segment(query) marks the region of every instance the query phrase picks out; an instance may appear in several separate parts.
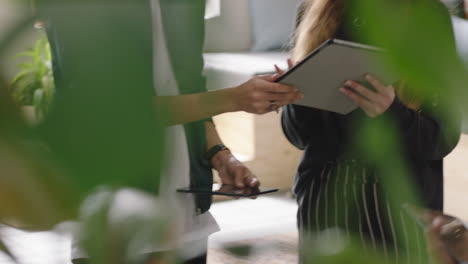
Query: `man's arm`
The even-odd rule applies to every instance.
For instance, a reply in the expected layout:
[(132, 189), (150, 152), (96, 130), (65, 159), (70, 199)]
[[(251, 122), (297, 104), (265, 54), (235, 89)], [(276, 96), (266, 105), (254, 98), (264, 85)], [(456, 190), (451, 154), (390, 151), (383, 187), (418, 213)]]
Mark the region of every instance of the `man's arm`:
[[(273, 82), (275, 76), (260, 76), (251, 79), (245, 83), (238, 86), (214, 91), (174, 96), (158, 96), (154, 97), (154, 102), (156, 106), (156, 113), (163, 116), (168, 125), (182, 124), (205, 119), (222, 113), (240, 111), (244, 111), (256, 114), (263, 114), (277, 109), (274, 108), (285, 106), (300, 99), (303, 95), (299, 90), (293, 87)], [(276, 102), (273, 109), (271, 101)]]
[(210, 92), (191, 94), (172, 96), (155, 96), (153, 101), (154, 101), (156, 108), (156, 113), (163, 116), (166, 121), (167, 125), (172, 125), (189, 123), (195, 121), (206, 119), (222, 113), (238, 111), (233, 103), (228, 99), (230, 91), (226, 90), (218, 90)]

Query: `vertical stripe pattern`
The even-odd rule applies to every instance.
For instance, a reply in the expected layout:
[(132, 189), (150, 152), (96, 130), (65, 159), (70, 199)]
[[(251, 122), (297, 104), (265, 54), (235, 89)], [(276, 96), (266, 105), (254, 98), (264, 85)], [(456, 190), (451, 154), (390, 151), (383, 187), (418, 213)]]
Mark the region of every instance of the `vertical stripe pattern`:
[[(418, 259), (419, 264), (426, 253), (424, 249), (425, 243), (419, 239), (421, 233), (415, 237), (416, 245), (413, 251), (409, 250), (410, 238), (413, 233), (422, 232), (416, 230), (410, 234), (413, 228), (408, 218), (402, 210), (394, 211), (389, 201), (381, 191), (373, 171), (353, 161), (343, 161), (345, 162), (324, 163), (319, 174), (312, 178), (301, 197), (298, 197), (299, 208), (298, 215), (298, 225), (300, 232), (300, 238), (301, 244), (316, 233), (332, 227), (338, 227), (344, 230), (347, 237), (359, 236), (362, 248), (366, 252), (377, 250), (383, 254), (385, 258), (394, 260), (398, 263), (403, 263), (405, 257), (408, 264), (410, 260)], [(397, 237), (397, 227), (401, 228), (402, 238)]]
[(380, 207), (378, 199), (377, 188), (377, 186), (374, 182), (373, 187), (373, 194), (375, 210), (380, 233), (381, 239), (385, 257), (388, 258), (388, 254), (387, 250), (386, 239), (384, 230), (380, 213), (380, 211), (379, 207)]
[(393, 246), (396, 262), (396, 264), (400, 263), (399, 262), (400, 256), (399, 252), (398, 239), (396, 235), (395, 227), (393, 217), (392, 211), (391, 210), (389, 201), (386, 201), (386, 206), (388, 218), (392, 236)]
[(411, 258), (409, 245), (410, 245), (408, 233), (404, 217), (404, 212), (402, 211), (400, 211), (400, 215), (402, 230), (404, 236), (405, 246), (406, 255), (407, 261), (408, 264), (411, 264)]

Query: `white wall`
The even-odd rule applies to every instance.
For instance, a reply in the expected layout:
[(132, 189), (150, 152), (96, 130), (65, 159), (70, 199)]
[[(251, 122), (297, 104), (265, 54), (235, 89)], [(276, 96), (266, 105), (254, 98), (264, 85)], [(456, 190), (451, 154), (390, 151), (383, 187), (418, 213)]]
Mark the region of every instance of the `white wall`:
[(0, 38), (3, 38), (5, 33), (10, 27), (13, 21), (18, 18), (18, 14), (20, 10), (19, 6), (12, 0), (0, 0)]
[(221, 16), (208, 20), (207, 19), (206, 28), (205, 51), (210, 52), (235, 51), (244, 51), (250, 49), (251, 42), (250, 19), (250, 15), (248, 5), (248, 0), (221, 0)]
[[(15, 65), (20, 61), (12, 58), (16, 54), (33, 46), (39, 33), (32, 26), (24, 32), (21, 32), (5, 50), (0, 51), (0, 71), (6, 75), (6, 78), (11, 79), (16, 72)], [(20, 20), (25, 18), (26, 14), (31, 11), (24, 6), (20, 5), (18, 0), (0, 0), (0, 43), (6, 40), (6, 36)]]

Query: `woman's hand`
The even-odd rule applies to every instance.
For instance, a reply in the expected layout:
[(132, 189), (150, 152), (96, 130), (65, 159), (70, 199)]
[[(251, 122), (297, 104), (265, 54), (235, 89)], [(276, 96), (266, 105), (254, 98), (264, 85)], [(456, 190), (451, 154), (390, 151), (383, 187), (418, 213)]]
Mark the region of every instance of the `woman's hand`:
[(264, 114), (276, 110), (281, 107), (295, 102), (303, 97), (303, 95), (297, 88), (290, 86), (274, 82), (277, 77), (274, 75), (265, 75), (256, 77), (237, 87), (235, 87), (230, 90), (229, 99), (233, 101), (235, 111), (243, 111), (255, 114)]
[(259, 187), (260, 183), (256, 176), (242, 163), (236, 159), (228, 149), (219, 151), (212, 159), (211, 162), (214, 169), (218, 171), (220, 177), (223, 184), (234, 185), (240, 189), (248, 187), (253, 188)]
[[(281, 77), (284, 73), (284, 72), (279, 66), (275, 64), (274, 66), (276, 71), (276, 73), (275, 77), (277, 78)], [(290, 58), (288, 60), (287, 58), (288, 70), (289, 70), (293, 68), (294, 66), (294, 64)]]
[(432, 222), (426, 232), (429, 239), (429, 244), (431, 252), (440, 263), (447, 264), (456, 263), (452, 257), (457, 257), (460, 261), (464, 262), (468, 261), (468, 232), (462, 221), (456, 218), (449, 216), (440, 214), (435, 216)]
[(340, 88), (340, 91), (346, 95), (352, 100), (357, 103), (360, 107), (369, 117), (374, 118), (386, 112), (391, 105), (395, 99), (395, 88), (391, 85), (386, 86), (374, 77), (367, 73), (366, 80), (375, 88), (375, 92), (371, 90), (359, 83), (355, 81), (349, 80), (345, 82), (345, 86)]
[(448, 251), (446, 246), (440, 235), (441, 230), (443, 223), (438, 219), (431, 223), (426, 230), (426, 234), (428, 241), (428, 248), (430, 253), (435, 260), (435, 263), (446, 264), (455, 264), (454, 260)]
[(440, 226), (440, 231), (439, 233), (441, 238), (445, 244), (451, 251), (459, 260), (464, 262), (468, 261), (468, 231), (463, 222), (459, 219), (452, 217), (448, 217), (445, 215), (434, 218), (432, 226), (436, 228)]

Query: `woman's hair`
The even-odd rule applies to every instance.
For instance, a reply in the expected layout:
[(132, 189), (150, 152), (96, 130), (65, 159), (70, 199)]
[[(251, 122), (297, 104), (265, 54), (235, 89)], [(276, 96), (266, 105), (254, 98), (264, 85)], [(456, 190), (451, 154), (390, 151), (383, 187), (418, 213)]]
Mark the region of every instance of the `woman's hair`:
[[(345, 14), (345, 10), (350, 3), (351, 0), (304, 0), (299, 12), (298, 21), (299, 23), (293, 37), (293, 41), (292, 58), (294, 62), (300, 61), (324, 42), (334, 36), (342, 22), (343, 18)], [(408, 4), (414, 1), (412, 0), (394, 0), (404, 4)]]
[(301, 60), (325, 41), (333, 36), (341, 23), (344, 12), (344, 0), (306, 0), (303, 4), (301, 12), (299, 16), (299, 24), (293, 38), (294, 46), (292, 50), (292, 60), (296, 62)]

